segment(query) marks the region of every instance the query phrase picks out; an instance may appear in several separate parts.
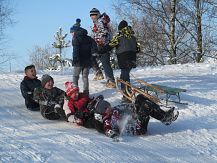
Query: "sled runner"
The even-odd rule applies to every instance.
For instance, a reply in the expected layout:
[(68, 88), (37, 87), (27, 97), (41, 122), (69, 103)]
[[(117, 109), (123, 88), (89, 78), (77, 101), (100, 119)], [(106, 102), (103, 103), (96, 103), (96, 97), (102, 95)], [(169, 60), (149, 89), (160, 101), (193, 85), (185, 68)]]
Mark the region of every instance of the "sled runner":
[[(130, 83), (124, 81), (117, 77), (116, 80), (116, 87), (119, 92), (125, 97), (131, 101), (134, 102), (136, 97), (136, 95), (141, 94), (145, 97), (146, 97), (153, 102), (158, 103), (161, 101), (156, 97), (152, 96), (146, 92), (144, 90), (131, 85)], [(125, 86), (125, 91), (124, 93), (122, 89), (121, 91), (120, 84), (124, 84)]]

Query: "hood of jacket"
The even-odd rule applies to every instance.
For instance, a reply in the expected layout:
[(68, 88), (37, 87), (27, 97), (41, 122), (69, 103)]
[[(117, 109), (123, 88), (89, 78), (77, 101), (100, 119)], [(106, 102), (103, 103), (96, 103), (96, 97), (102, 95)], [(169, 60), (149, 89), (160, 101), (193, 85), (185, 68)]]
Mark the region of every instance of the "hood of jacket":
[(124, 27), (120, 32), (120, 35), (122, 35), (127, 38), (131, 38), (134, 34), (134, 32), (131, 27), (127, 26), (128, 27)]

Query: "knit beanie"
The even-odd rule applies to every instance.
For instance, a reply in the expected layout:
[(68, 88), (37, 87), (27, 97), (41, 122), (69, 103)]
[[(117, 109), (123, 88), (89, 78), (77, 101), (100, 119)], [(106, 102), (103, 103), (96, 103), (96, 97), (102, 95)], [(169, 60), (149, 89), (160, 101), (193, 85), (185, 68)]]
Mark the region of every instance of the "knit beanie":
[(48, 74), (44, 74), (41, 79), (41, 83), (42, 87), (44, 87), (46, 83), (50, 81), (51, 80), (54, 82), (53, 78), (49, 75)]
[(93, 8), (90, 12), (90, 16), (95, 15), (99, 15), (100, 13), (100, 12), (97, 8)]
[(81, 25), (80, 22), (81, 24), (81, 19), (77, 18), (76, 21), (76, 22), (70, 29), (70, 33), (72, 33), (78, 30), (79, 30), (79, 29)]
[(77, 26), (80, 27), (81, 25), (80, 26), (81, 20), (82, 19), (78, 18), (77, 17), (76, 22), (73, 26)]
[(118, 28), (118, 30), (122, 30), (124, 28), (128, 26), (128, 23), (124, 20), (123, 20), (119, 23)]
[(78, 92), (79, 92), (79, 87), (74, 85), (72, 82), (67, 81), (65, 84), (65, 87), (67, 96), (71, 96), (73, 93)]

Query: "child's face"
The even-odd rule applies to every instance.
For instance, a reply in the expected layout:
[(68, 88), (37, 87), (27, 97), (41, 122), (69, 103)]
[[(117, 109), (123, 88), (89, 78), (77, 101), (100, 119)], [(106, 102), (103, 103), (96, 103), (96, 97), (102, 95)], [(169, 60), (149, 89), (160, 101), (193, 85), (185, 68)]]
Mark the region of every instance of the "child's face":
[(96, 21), (98, 19), (98, 15), (92, 15), (89, 17), (93, 20), (91, 21)]
[(52, 89), (54, 84), (52, 80), (48, 81), (45, 85), (44, 88), (48, 89)]
[(35, 79), (36, 77), (36, 72), (35, 68), (30, 68), (32, 69), (27, 69), (25, 72), (26, 76), (30, 78), (31, 79)]
[(77, 101), (79, 96), (79, 92), (76, 92), (72, 93), (72, 95), (70, 97), (72, 100)]

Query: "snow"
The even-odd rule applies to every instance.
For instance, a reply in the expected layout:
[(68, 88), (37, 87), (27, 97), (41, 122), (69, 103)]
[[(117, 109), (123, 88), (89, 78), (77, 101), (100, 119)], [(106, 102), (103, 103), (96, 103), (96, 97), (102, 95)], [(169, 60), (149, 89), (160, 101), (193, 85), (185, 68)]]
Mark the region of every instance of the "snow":
[[(180, 113), (178, 119), (168, 127), (160, 122), (152, 118), (148, 127), (148, 134), (144, 136), (123, 136), (120, 142), (114, 142), (109, 138), (93, 129), (88, 129), (65, 122), (61, 121), (51, 121), (44, 119), (39, 112), (32, 112), (27, 110), (24, 105), (24, 100), (20, 92), (19, 86), (24, 74), (19, 72), (15, 73), (0, 74), (0, 163), (46, 162), (50, 162), (54, 163), (59, 162), (71, 163), (96, 162), (127, 162), (131, 163), (135, 162), (142, 163), (147, 162), (151, 163), (164, 162), (210, 162), (208, 163), (217, 162), (217, 83), (217, 64), (197, 64), (171, 65), (155, 67), (139, 68), (133, 70), (131, 74), (136, 77), (150, 83), (160, 84), (170, 86), (187, 89), (187, 92), (181, 93), (181, 101), (189, 105), (183, 105), (175, 103), (169, 103), (170, 106), (176, 106)], [(90, 74), (90, 91), (93, 97), (103, 93), (105, 98), (114, 105), (120, 104), (121, 95), (114, 89), (108, 89), (104, 88), (104, 82), (100, 81), (93, 81), (93, 73)], [(71, 70), (69, 69), (62, 72), (51, 73), (55, 81), (55, 85), (60, 88), (64, 89), (64, 82), (72, 79)], [(119, 76), (121, 71), (115, 71), (115, 76)], [(132, 83), (136, 81), (131, 75)], [(40, 72), (37, 76), (41, 77), (43, 73)], [(82, 81), (80, 83), (82, 89)]]

